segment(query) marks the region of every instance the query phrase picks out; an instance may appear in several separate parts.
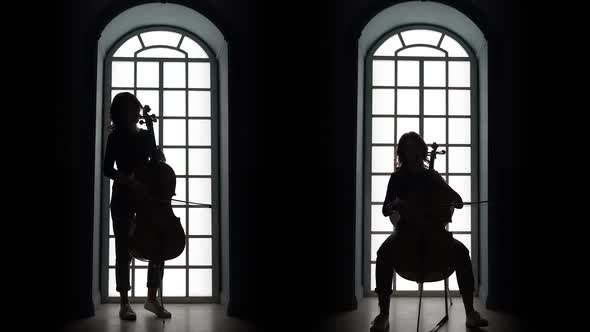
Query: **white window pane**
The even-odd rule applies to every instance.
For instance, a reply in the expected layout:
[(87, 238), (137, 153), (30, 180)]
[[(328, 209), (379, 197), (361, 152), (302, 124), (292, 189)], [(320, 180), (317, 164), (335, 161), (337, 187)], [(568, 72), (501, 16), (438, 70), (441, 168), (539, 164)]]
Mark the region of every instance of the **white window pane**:
[(444, 280), (440, 280), (442, 281), (430, 282), (428, 282), (424, 283), (424, 290), (433, 291), (443, 291), (444, 289)]
[(189, 178), (189, 201), (196, 203), (211, 204), (211, 178)]
[(456, 119), (450, 118), (449, 121), (449, 143), (454, 144), (471, 144), (471, 136), (470, 129), (471, 125), (471, 121), (468, 117), (467, 119), (463, 118)]
[(396, 54), (395, 52), (402, 47), (402, 44), (398, 34), (395, 35), (389, 38), (379, 46), (379, 48), (375, 51), (374, 55), (379, 56), (395, 56)]
[(453, 237), (466, 246), (469, 251), (470, 256), (471, 258), (471, 235), (469, 234), (453, 234)]
[[(447, 169), (446, 168), (447, 156), (446, 152), (445, 154), (437, 154), (435, 160), (435, 165), (434, 169), (438, 172), (442, 174), (442, 173), (446, 173)], [(442, 151), (448, 149), (445, 147), (439, 147), (437, 151)], [(431, 151), (431, 146), (429, 146), (429, 151)]]
[(398, 52), (397, 56), (414, 56), (435, 57), (445, 57), (446, 55), (443, 51), (429, 47), (421, 46), (413, 46), (415, 47), (410, 47), (405, 49)]
[(419, 61), (403, 61), (398, 61), (398, 73), (397, 80), (398, 86), (419, 86)]
[(398, 101), (397, 110), (397, 114), (404, 115), (419, 115), (419, 89), (399, 89), (397, 93)]
[(419, 120), (420, 119), (412, 117), (414, 118), (398, 118), (397, 121), (397, 141), (399, 141), (400, 137), (405, 133), (412, 131), (418, 133), (419, 133)]
[(174, 148), (167, 148), (163, 151), (166, 158), (166, 162), (174, 171), (176, 175), (186, 175), (186, 149)]
[(371, 263), (371, 286), (370, 290), (373, 291), (376, 289), (376, 265), (375, 263)]
[(115, 266), (116, 260), (116, 252), (115, 239), (113, 238), (109, 238), (109, 245), (108, 249), (109, 253), (109, 266)]
[(148, 266), (148, 262), (146, 261), (139, 260), (137, 259), (133, 259), (134, 261), (135, 266)]
[(188, 53), (188, 57), (191, 58), (208, 58), (208, 56), (205, 51), (198, 43), (186, 36), (183, 38), (180, 48)]
[(185, 58), (186, 56), (185, 54), (177, 50), (169, 49), (170, 48), (156, 47), (158, 48), (153, 48), (147, 49), (142, 51), (137, 54), (137, 57), (150, 58)]
[(162, 288), (162, 292), (163, 296), (186, 296), (186, 269), (167, 269), (165, 268)]
[(449, 90), (449, 115), (471, 115), (471, 103), (470, 96), (471, 90)]
[(197, 297), (202, 296), (212, 296), (212, 269), (189, 269), (189, 296), (193, 296)]
[(198, 62), (200, 63), (189, 63), (189, 88), (210, 88), (210, 63), (204, 63)]
[(449, 61), (449, 87), (470, 87), (470, 62), (464, 61)]
[(373, 172), (387, 172), (392, 173), (394, 170), (394, 162), (395, 164), (394, 155), (394, 147), (372, 147), (372, 163), (371, 167)]
[(471, 147), (449, 147), (448, 151), (449, 163), (449, 173), (469, 173), (471, 170)]
[[(186, 201), (186, 179), (184, 178), (177, 178), (176, 181), (175, 195), (172, 197), (173, 199)], [(174, 204), (183, 204), (185, 203), (174, 201), (171, 202)]]
[(186, 246), (185, 248), (181, 254), (177, 257), (173, 259), (166, 261), (166, 266), (185, 266), (186, 264)]
[(410, 30), (401, 32), (402, 39), (403, 37), (404, 42), (407, 46), (415, 44), (425, 44), (435, 46), (437, 46), (442, 34), (438, 31), (419, 29), (414, 30)]
[(374, 86), (394, 86), (395, 82), (395, 61), (389, 60), (374, 60), (373, 63), (372, 78)]
[(181, 37), (179, 33), (168, 31), (150, 31), (141, 34), (141, 37), (146, 47), (164, 45), (168, 46), (177, 47)]
[(159, 62), (137, 62), (137, 87), (150, 87), (155, 88), (159, 87)]
[(429, 145), (433, 143), (444, 144), (446, 143), (446, 118), (424, 118), (424, 133), (423, 137), (425, 141)]
[(147, 269), (135, 269), (135, 279), (133, 287), (134, 285), (135, 296), (140, 297), (147, 297)]
[(211, 149), (189, 149), (189, 171), (190, 175), (211, 175)]
[(111, 102), (112, 102), (114, 98), (117, 94), (125, 92), (129, 92), (129, 93), (133, 94), (133, 90), (129, 89), (115, 89), (111, 90)]
[(186, 88), (186, 64), (182, 62), (165, 62), (163, 65), (164, 76), (164, 80), (163, 82), (164, 88)]
[(164, 134), (163, 132), (164, 140), (164, 145), (186, 145), (186, 120), (168, 119), (164, 119), (166, 120), (162, 120), (164, 128), (163, 127)]
[(163, 116), (186, 116), (186, 91), (163, 91)]
[(455, 209), (452, 218), (452, 222), (448, 224), (449, 226), (449, 231), (453, 232), (454, 231), (471, 231), (471, 206), (466, 205), (461, 209)]
[(446, 91), (442, 89), (427, 89), (423, 90), (424, 96), (423, 95), (424, 101), (424, 115), (445, 115), (446, 99), (446, 94), (445, 96)]
[(378, 175), (374, 176), (372, 176), (372, 185), (371, 183), (372, 190), (372, 194), (371, 201), (374, 202), (383, 202), (385, 199), (385, 197), (390, 176)]
[(394, 143), (395, 132), (394, 131), (394, 123), (395, 119), (391, 118), (372, 118), (372, 143)]
[(150, 110), (149, 114), (154, 114), (156, 117), (159, 116), (159, 92), (156, 90), (138, 90), (136, 94), (138, 99), (142, 105), (149, 105), (151, 110)]
[(189, 208), (189, 227), (188, 229), (189, 235), (212, 235), (212, 223), (211, 208), (198, 208)]
[(211, 145), (211, 120), (189, 120), (189, 145)]
[(371, 237), (371, 261), (375, 261), (377, 258), (377, 252), (380, 247), (385, 240), (389, 237), (389, 234), (372, 234)]
[(444, 87), (446, 84), (446, 69), (444, 61), (424, 61), (424, 86), (431, 87)]
[(211, 116), (211, 93), (208, 91), (189, 91), (189, 104), (188, 106), (189, 116)]
[(117, 49), (113, 56), (116, 57), (133, 57), (135, 56), (135, 52), (141, 48), (141, 45), (137, 36), (133, 36)]
[(448, 53), (449, 58), (450, 57), (467, 57), (468, 55), (462, 46), (455, 40), (446, 34), (441, 44), (441, 48), (445, 49)]
[(134, 87), (134, 62), (112, 61), (111, 86), (114, 87)]
[(189, 265), (212, 265), (212, 243), (211, 238), (189, 238)]
[(396, 290), (401, 291), (405, 291), (418, 290), (418, 284), (414, 281), (407, 280), (396, 273), (395, 276)]
[(461, 197), (463, 202), (471, 202), (471, 176), (449, 176), (449, 184)]
[(108, 271), (108, 296), (119, 296), (119, 294), (116, 290), (116, 273), (114, 268), (109, 268)]
[(372, 100), (372, 110), (373, 114), (389, 114), (394, 115), (395, 99), (395, 89), (373, 89)]
[(393, 226), (389, 218), (390, 217), (384, 217), (382, 213), (382, 205), (371, 205), (371, 231), (386, 231), (393, 232)]

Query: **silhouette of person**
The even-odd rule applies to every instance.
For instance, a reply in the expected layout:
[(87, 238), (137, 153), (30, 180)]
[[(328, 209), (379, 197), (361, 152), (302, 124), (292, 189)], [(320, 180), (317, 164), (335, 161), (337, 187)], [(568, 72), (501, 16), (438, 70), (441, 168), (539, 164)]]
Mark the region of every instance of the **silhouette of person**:
[[(147, 194), (146, 187), (134, 177), (134, 171), (148, 162), (152, 151), (156, 151), (155, 147), (148, 131), (136, 127), (140, 117), (141, 102), (130, 92), (123, 92), (116, 95), (113, 100), (110, 108), (111, 130), (108, 136), (103, 168), (104, 175), (113, 180), (111, 204), (111, 213), (115, 238), (116, 264), (116, 289), (120, 294), (120, 306), (119, 317), (124, 320), (136, 320), (136, 315), (129, 304), (127, 293), (130, 289), (129, 278), (129, 266), (132, 258), (129, 252), (128, 234), (131, 222), (135, 214), (135, 205), (139, 196)], [(148, 265), (147, 278), (148, 295), (144, 308), (154, 313), (161, 318), (168, 318), (172, 315), (157, 301), (156, 293), (160, 285), (164, 264), (150, 261)], [(116, 162), (117, 169), (113, 168)]]
[[(376, 290), (380, 312), (371, 323), (373, 331), (382, 331), (387, 329), (389, 325), (389, 311), (394, 267), (409, 256), (397, 250), (404, 236), (404, 232), (411, 227), (412, 216), (424, 215), (424, 191), (418, 191), (414, 189), (435, 184), (444, 186), (452, 200), (457, 208), (462, 208), (463, 202), (461, 198), (444, 180), (436, 171), (428, 169), (427, 146), (421, 136), (414, 132), (407, 132), (401, 136), (397, 149), (397, 159), (395, 171), (390, 177), (382, 209), (383, 216), (390, 217), (394, 212), (398, 212), (400, 216), (394, 231), (384, 242), (378, 250), (376, 264)], [(471, 327), (487, 326), (488, 322), (473, 308), (474, 277), (468, 249), (459, 241), (451, 238), (451, 266), (457, 274), (457, 279), (466, 314), (466, 326)], [(441, 231), (447, 233), (441, 226)]]

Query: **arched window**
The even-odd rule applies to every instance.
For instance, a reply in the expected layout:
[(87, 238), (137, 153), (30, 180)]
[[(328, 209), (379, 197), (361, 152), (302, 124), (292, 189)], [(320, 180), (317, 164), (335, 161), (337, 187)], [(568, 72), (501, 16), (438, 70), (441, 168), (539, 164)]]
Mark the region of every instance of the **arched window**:
[[(414, 131), (420, 134), (429, 146), (435, 142), (448, 153), (438, 157), (435, 168), (466, 202), (479, 200), (479, 108), (478, 67), (477, 58), (467, 43), (451, 30), (436, 25), (424, 24), (406, 24), (394, 28), (377, 38), (366, 52), (364, 74), (364, 179), (363, 220), (365, 232), (364, 275), (364, 293), (371, 296), (375, 288), (375, 261), (378, 248), (393, 230), (392, 224), (381, 212), (389, 178), (394, 169), (397, 143), (404, 133)], [(476, 233), (479, 221), (479, 212), (469, 205), (460, 210), (455, 210), (453, 222), (449, 224), (449, 231), (470, 250), (475, 270), (479, 262), (476, 254), (478, 246)], [(419, 288), (415, 282), (406, 280), (396, 274), (393, 285), (394, 293), (411, 293)], [(444, 287), (442, 282), (425, 284), (425, 290), (440, 291)], [(456, 277), (454, 273), (450, 279), (450, 290), (458, 290)]]
[[(205, 43), (190, 32), (177, 28), (162, 26), (155, 26), (133, 31), (117, 42), (107, 54), (105, 62), (104, 96), (109, 102), (116, 94), (125, 91), (135, 94), (142, 104), (150, 105), (157, 121), (154, 125), (156, 144), (162, 148), (169, 164), (176, 173), (176, 195), (174, 199), (217, 205), (218, 163), (217, 66), (215, 56)], [(211, 208), (173, 201), (173, 211), (180, 219), (187, 236), (185, 251), (178, 257), (165, 263), (163, 294), (168, 297), (189, 298), (214, 298), (213, 280), (220, 267), (216, 264), (218, 235), (217, 229), (218, 217)], [(147, 263), (133, 259), (131, 273), (132, 297), (147, 297)], [(115, 290), (115, 252), (112, 220), (109, 220), (108, 296), (118, 296)], [(104, 189), (112, 188), (111, 184)]]
[[(109, 208), (111, 183), (102, 174), (102, 163), (108, 130), (110, 104), (116, 93), (123, 91), (134, 93), (142, 103), (150, 105), (158, 120), (155, 124), (156, 143), (161, 147), (177, 176), (176, 199), (212, 204), (212, 209), (173, 202), (175, 214), (179, 217), (187, 235), (185, 252), (178, 258), (166, 262), (163, 287), (163, 293), (169, 302), (219, 302), (227, 305), (229, 290), (229, 219), (228, 202), (229, 198), (228, 173), (228, 78), (227, 41), (219, 28), (206, 17), (189, 7), (168, 3), (148, 3), (126, 9), (104, 24), (97, 43), (96, 88), (95, 186), (94, 235), (94, 271), (93, 290), (94, 296), (104, 302), (116, 299), (114, 272), (114, 240)], [(140, 300), (146, 296), (146, 266), (144, 262), (134, 260), (130, 277), (132, 284), (131, 296)]]

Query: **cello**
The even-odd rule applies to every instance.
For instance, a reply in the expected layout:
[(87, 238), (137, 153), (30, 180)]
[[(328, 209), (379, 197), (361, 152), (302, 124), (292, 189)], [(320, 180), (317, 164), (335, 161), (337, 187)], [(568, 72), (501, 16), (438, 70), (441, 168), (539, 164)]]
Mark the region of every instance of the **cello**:
[[(405, 279), (424, 282), (444, 279), (448, 271), (452, 234), (446, 230), (446, 224), (450, 222), (453, 214), (455, 206), (462, 207), (454, 202), (454, 191), (450, 187), (434, 169), (435, 159), (438, 154), (445, 154), (447, 151), (438, 151), (438, 145), (434, 143), (429, 154), (428, 167), (425, 177), (412, 188), (405, 199), (411, 203), (414, 208), (404, 209), (389, 216), (391, 222), (398, 229), (395, 252), (405, 253), (397, 258), (396, 271)], [(399, 224), (400, 214), (403, 215), (403, 224)]]
[(150, 153), (150, 161), (135, 172), (135, 178), (146, 186), (146, 194), (137, 196), (137, 203), (136, 214), (131, 223), (129, 238), (130, 255), (140, 260), (145, 261), (163, 262), (177, 257), (184, 251), (186, 238), (179, 218), (174, 215), (171, 205), (171, 198), (175, 195), (176, 181), (176, 176), (173, 169), (166, 163), (162, 153), (155, 143), (153, 124), (156, 120), (154, 115), (149, 113), (151, 109), (147, 104), (142, 109), (143, 121), (146, 125), (154, 148)]

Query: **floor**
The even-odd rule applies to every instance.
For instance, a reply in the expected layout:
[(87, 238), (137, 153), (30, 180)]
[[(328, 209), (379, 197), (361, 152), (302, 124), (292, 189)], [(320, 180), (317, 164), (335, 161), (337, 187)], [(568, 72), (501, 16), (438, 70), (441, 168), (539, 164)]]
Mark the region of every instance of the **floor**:
[[(216, 304), (169, 304), (165, 306), (172, 314), (172, 318), (167, 320), (159, 319), (143, 308), (142, 304), (131, 305), (137, 314), (137, 320), (133, 322), (121, 321), (118, 317), (118, 304), (102, 304), (96, 307), (96, 317), (75, 321), (66, 326), (64, 332), (82, 331), (91, 332), (133, 332), (137, 331), (154, 332), (158, 331), (173, 332), (211, 332), (215, 331), (232, 332), (236, 331), (245, 332), (266, 330), (285, 330), (279, 326), (271, 329), (245, 320), (226, 316), (224, 306)], [(332, 315), (320, 321), (314, 321), (313, 326), (301, 326), (301, 331), (308, 331), (369, 332), (370, 322), (378, 312), (377, 302), (376, 298), (365, 298), (360, 301), (357, 310)], [(416, 331), (416, 322), (418, 302), (416, 298), (392, 298), (390, 314), (390, 320), (391, 324), (389, 332), (402, 331)], [(516, 332), (521, 330), (515, 317), (508, 314), (486, 310), (477, 300), (475, 305), (482, 315), (489, 320), (490, 325), (480, 330), (491, 332)], [(430, 331), (442, 317), (444, 312), (444, 298), (423, 298), (420, 331)], [(449, 322), (438, 330), (442, 332), (459, 331), (476, 331), (479, 329), (466, 329), (465, 324), (465, 316), (463, 306), (460, 298), (454, 298), (449, 313)], [(291, 313), (285, 319), (285, 325), (292, 331), (296, 323), (304, 321), (303, 312)]]

